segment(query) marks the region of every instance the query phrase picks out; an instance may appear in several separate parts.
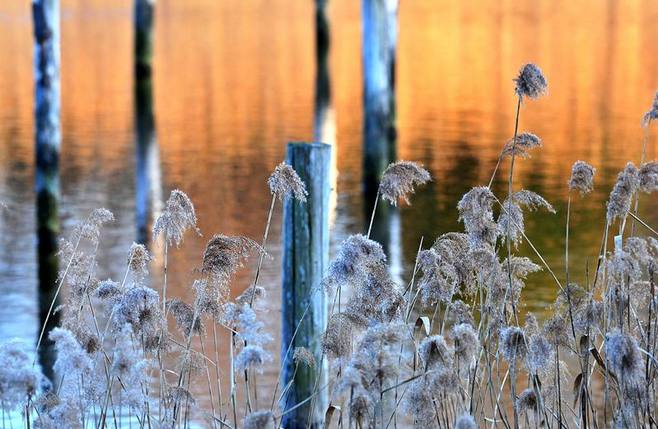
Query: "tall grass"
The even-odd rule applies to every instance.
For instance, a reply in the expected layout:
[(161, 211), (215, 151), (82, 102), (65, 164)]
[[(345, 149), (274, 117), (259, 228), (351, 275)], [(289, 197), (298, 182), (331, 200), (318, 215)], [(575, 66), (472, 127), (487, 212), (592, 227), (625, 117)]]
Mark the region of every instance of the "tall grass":
[[(343, 428), (450, 427), (465, 429), (478, 427), (539, 428), (657, 427), (658, 301), (655, 274), (658, 267), (658, 242), (655, 231), (638, 215), (639, 195), (653, 193), (658, 188), (658, 163), (645, 161), (645, 148), (639, 168), (629, 162), (618, 177), (608, 200), (600, 256), (583, 286), (570, 282), (569, 243), (570, 215), (579, 208), (576, 191), (584, 198), (593, 188), (595, 168), (577, 160), (567, 187), (564, 268), (550, 267), (524, 231), (525, 211), (542, 208), (554, 213), (551, 203), (531, 191), (514, 189), (514, 164), (542, 143), (536, 135), (517, 131), (524, 101), (544, 94), (547, 86), (539, 67), (525, 64), (516, 80), (517, 109), (513, 137), (504, 145), (496, 168), (509, 158), (508, 192), (504, 198), (495, 195), (489, 185), (472, 188), (458, 203), (459, 217), (466, 231), (442, 234), (427, 249), (420, 245), (410, 282), (398, 285), (390, 275), (382, 246), (365, 235), (352, 235), (341, 244), (323, 282), (313, 293), (326, 293), (331, 304), (327, 330), (316, 334), (322, 345), (322, 361), (329, 362), (329, 385), (316, 387), (306, 402), (316, 407), (315, 396), (327, 392), (330, 400), (324, 425)], [(278, 428), (290, 386), (281, 384), (278, 376), (273, 391), (264, 391), (257, 375), (272, 363), (272, 340), (265, 332), (259, 304), (266, 292), (258, 284), (276, 199), (306, 199), (305, 187), (291, 167), (281, 163), (268, 181), (272, 196), (261, 246), (249, 238), (213, 235), (201, 259), (201, 268), (190, 281), (194, 299), (189, 304), (167, 292), (167, 253), (172, 246), (181, 246), (186, 233), (197, 231), (194, 205), (182, 191), (174, 190), (153, 230), (164, 244), (162, 286), (152, 283), (149, 268), (153, 257), (143, 245), (131, 245), (122, 281), (97, 279), (95, 262), (103, 224), (114, 218), (105, 208), (94, 211), (61, 246), (64, 265), (57, 288), (67, 290), (61, 326), (48, 334), (58, 352), (53, 383), (43, 378), (25, 346), (13, 341), (0, 346), (0, 405), (4, 413), (21, 413), (24, 427), (58, 428), (95, 427), (185, 428), (200, 423), (207, 428)], [(416, 187), (431, 179), (420, 164), (400, 160), (386, 169), (378, 193), (384, 204), (408, 200)], [(541, 321), (518, 310), (526, 277), (542, 269), (551, 272), (557, 294), (550, 316)], [(252, 256), (257, 258), (253, 283), (240, 297), (229, 300), (232, 277)], [(318, 372), (327, 367), (304, 348), (287, 351), (283, 357)], [(644, 119), (645, 137), (658, 113), (658, 96)], [(533, 258), (513, 254), (522, 241), (534, 251)], [(191, 386), (202, 385), (207, 401), (198, 401)], [(220, 355), (230, 361), (228, 373), (221, 373)]]

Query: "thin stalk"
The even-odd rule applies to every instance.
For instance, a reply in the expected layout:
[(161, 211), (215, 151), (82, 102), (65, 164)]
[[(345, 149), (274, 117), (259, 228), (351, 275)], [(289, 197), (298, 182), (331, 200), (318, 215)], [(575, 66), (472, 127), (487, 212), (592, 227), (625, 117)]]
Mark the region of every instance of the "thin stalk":
[(272, 194), (271, 204), (268, 212), (268, 216), (266, 226), (263, 237), (261, 246), (259, 259), (252, 288), (252, 292), (250, 300), (250, 306), (252, 308), (256, 292), (256, 288), (258, 281), (263, 261), (265, 254), (265, 248), (267, 241), (269, 233), (272, 217), (273, 212), (276, 200), (276, 194)]
[(164, 244), (163, 261), (163, 282), (162, 305), (162, 312), (166, 322), (166, 304), (167, 288), (168, 266), (168, 241), (165, 236)]
[(220, 376), (218, 347), (216, 323), (213, 319), (213, 325), (212, 323), (213, 331), (213, 340), (215, 363), (216, 380), (218, 395), (218, 407), (219, 407), (218, 411), (220, 416), (222, 416), (222, 396)]
[[(37, 351), (41, 344), (46, 327), (53, 310), (55, 302), (56, 302), (60, 292), (69, 270), (71, 266), (76, 252), (79, 246), (80, 242), (80, 238), (78, 238), (73, 250), (72, 255), (62, 276), (59, 282), (54, 296), (49, 307), (46, 317), (42, 325), (36, 348)], [(38, 353), (36, 353), (32, 365), (34, 366), (38, 357)]]
[(502, 152), (501, 152), (498, 157), (497, 162), (495, 166), (494, 170), (490, 179), (488, 183), (487, 188), (491, 188), (493, 181), (501, 163), (503, 157)]
[(237, 422), (236, 399), (235, 369), (234, 355), (235, 339), (235, 333), (231, 332), (230, 351), (230, 383), (231, 401), (234, 424), (234, 428), (238, 428)]
[[(510, 168), (508, 182), (508, 217), (511, 221), (511, 216), (513, 197), (513, 177), (515, 161), (515, 151), (518, 129), (519, 116), (522, 98), (522, 97), (519, 93), (516, 111), (515, 125), (512, 146)], [(511, 267), (511, 232), (510, 223), (508, 220), (506, 231), (507, 257), (507, 262), (509, 287), (509, 291), (512, 291), (513, 285)], [(518, 414), (515, 406), (514, 411), (514, 425), (515, 429), (518, 428)], [(516, 312), (515, 305), (513, 305), (514, 316), (516, 317)]]
[(632, 212), (629, 212), (629, 215), (635, 220), (651, 232), (655, 235), (658, 236), (658, 232)]
[[(648, 123), (644, 130), (642, 142), (642, 150), (640, 162), (640, 166), (645, 162), (646, 158), (646, 148), (649, 135), (649, 129), (651, 122), (650, 118)], [(639, 211), (639, 192), (636, 192), (634, 200), (634, 206), (633, 211), (636, 216)], [(631, 227), (631, 236), (634, 236), (635, 222), (632, 222)]]
[(568, 195), (567, 210), (566, 218), (565, 239), (565, 273), (566, 283), (567, 289), (569, 286), (569, 238), (570, 213), (571, 203), (571, 194), (570, 191)]
[(370, 222), (369, 225), (367, 233), (367, 238), (370, 238), (372, 228), (374, 221), (376, 211), (379, 199), (379, 191), (378, 189), (374, 203), (373, 210), (371, 214)]
[[(210, 370), (206, 364), (206, 371), (208, 387), (209, 394), (211, 407), (212, 415), (215, 415), (214, 398), (210, 376)], [(202, 354), (205, 356), (204, 341), (200, 333), (199, 335), (200, 344)], [(213, 423), (213, 428), (217, 427), (216, 426), (214, 420)]]

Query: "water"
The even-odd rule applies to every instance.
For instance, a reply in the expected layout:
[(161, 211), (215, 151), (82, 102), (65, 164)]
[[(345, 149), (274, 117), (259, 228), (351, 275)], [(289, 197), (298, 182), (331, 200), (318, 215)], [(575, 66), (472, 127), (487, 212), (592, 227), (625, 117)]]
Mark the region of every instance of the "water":
[[(512, 79), (523, 62), (535, 62), (543, 68), (549, 83), (549, 96), (524, 104), (519, 128), (542, 136), (545, 147), (517, 164), (515, 185), (538, 191), (557, 207), (557, 215), (538, 213), (527, 219), (527, 234), (561, 278), (567, 181), (573, 161), (583, 158), (597, 167), (596, 192), (584, 199), (574, 198), (571, 239), (572, 280), (583, 282), (587, 265), (594, 266), (603, 227), (605, 201), (616, 174), (627, 160), (639, 161), (642, 135), (640, 120), (658, 87), (658, 3), (648, 0), (571, 2), (526, 0), (507, 4), (498, 1), (416, 0), (401, 5), (397, 78), (398, 158), (423, 162), (435, 180), (417, 192), (410, 207), (402, 207), (394, 223), (393, 258), (405, 279), (422, 236), (428, 244), (441, 233), (458, 229), (456, 202), (470, 187), (488, 182), (501, 146), (512, 135), (515, 103)], [(189, 234), (181, 248), (171, 252), (170, 294), (189, 298), (190, 285), (207, 239), (217, 232), (260, 239), (270, 202), (265, 181), (273, 167), (283, 159), (286, 142), (313, 139), (315, 63), (312, 1), (271, 0), (228, 1), (202, 0), (179, 2), (162, 0), (157, 4), (154, 103), (158, 149), (155, 166), (156, 189), (165, 199), (171, 189), (179, 188), (188, 193), (196, 205), (202, 237)], [(122, 0), (62, 0), (62, 221), (65, 234), (94, 208), (106, 207), (114, 212), (117, 220), (103, 232), (99, 263), (99, 278), (121, 278), (128, 246), (136, 238), (134, 116), (132, 81), (131, 1)], [(0, 6), (0, 199), (10, 208), (0, 221), (0, 339), (17, 336), (33, 342), (38, 334), (33, 179), (32, 44), (30, 9), (23, 0), (2, 0)], [(359, 1), (330, 1), (331, 47), (329, 62), (332, 102), (324, 137), (336, 150), (336, 199), (332, 216), (333, 246), (348, 234), (363, 231), (365, 220), (360, 184), (362, 128)], [(269, 250), (274, 259), (267, 261), (261, 278), (271, 297), (268, 303), (268, 327), (275, 336), (279, 328), (280, 243), (281, 206), (275, 212)], [(556, 296), (556, 287), (547, 273), (533, 275), (523, 295), (528, 310), (541, 311)], [(650, 225), (658, 225), (658, 203), (645, 196), (641, 201), (641, 215)], [(238, 296), (253, 276), (246, 271), (238, 274), (232, 293)], [(507, 166), (503, 166), (493, 187), (500, 196), (506, 193)], [(648, 146), (649, 158), (656, 156), (656, 130)], [(532, 255), (524, 245), (518, 252)], [(152, 269), (161, 270), (159, 259)]]

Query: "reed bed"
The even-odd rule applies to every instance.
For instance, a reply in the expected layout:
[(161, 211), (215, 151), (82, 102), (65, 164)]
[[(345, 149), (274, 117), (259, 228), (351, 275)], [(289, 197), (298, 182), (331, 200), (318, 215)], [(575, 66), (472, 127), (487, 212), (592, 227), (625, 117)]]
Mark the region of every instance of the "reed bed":
[[(527, 63), (514, 81), (517, 100), (514, 134), (504, 145), (489, 184), (470, 189), (457, 204), (464, 231), (442, 234), (428, 247), (421, 241), (413, 270), (405, 284), (397, 284), (390, 275), (382, 245), (369, 238), (370, 232), (349, 236), (339, 247), (324, 279), (312, 293), (325, 293), (330, 306), (326, 332), (317, 332), (321, 355), (304, 348), (288, 349), (282, 357), (317, 372), (328, 371), (329, 384), (318, 386), (307, 400), (314, 408), (317, 394), (328, 394), (324, 427), (357, 428), (520, 428), (657, 427), (658, 299), (655, 274), (658, 267), (657, 230), (640, 217), (638, 208), (644, 198), (658, 189), (658, 163), (644, 159), (651, 123), (658, 118), (658, 95), (641, 123), (646, 129), (639, 166), (629, 162), (618, 176), (607, 203), (604, 230), (595, 267), (569, 266), (569, 218), (594, 186), (595, 167), (577, 160), (564, 190), (568, 200), (565, 222), (564, 266), (550, 267), (524, 231), (525, 214), (534, 210), (555, 212), (551, 204), (538, 194), (514, 187), (514, 165), (543, 144), (535, 134), (519, 131), (519, 120), (528, 100), (542, 97), (548, 86), (539, 67)], [(47, 334), (57, 350), (54, 382), (43, 378), (26, 345), (13, 341), (0, 345), (0, 401), (4, 413), (20, 413), (24, 427), (57, 428), (133, 426), (143, 428), (186, 428), (198, 423), (205, 427), (257, 429), (279, 427), (289, 388), (279, 377), (270, 393), (260, 388), (258, 374), (272, 362), (272, 339), (265, 333), (258, 307), (266, 292), (257, 282), (266, 257), (272, 212), (287, 197), (305, 201), (306, 188), (290, 165), (279, 164), (268, 181), (272, 197), (262, 241), (217, 234), (210, 239), (191, 283), (193, 302), (186, 302), (168, 292), (168, 250), (183, 245), (184, 235), (197, 232), (197, 218), (192, 201), (180, 190), (173, 191), (152, 232), (162, 243), (162, 284), (155, 284), (148, 270), (153, 256), (143, 245), (133, 244), (128, 251), (124, 278), (101, 280), (96, 277), (96, 259), (103, 225), (114, 218), (106, 209), (95, 210), (61, 245), (62, 270), (56, 288), (67, 292), (60, 308), (62, 325)], [(379, 204), (408, 203), (415, 188), (431, 180), (429, 173), (418, 163), (401, 161), (391, 164), (383, 174), (378, 195)], [(518, 311), (525, 278), (540, 270), (549, 271), (558, 297), (543, 320)], [(251, 258), (257, 259), (252, 284), (236, 299), (230, 300), (231, 279)], [(507, 195), (495, 195), (490, 187), (499, 165), (510, 164)], [(588, 270), (585, 285), (570, 282), (571, 269)], [(191, 386), (203, 385), (210, 400), (196, 401)], [(514, 254), (522, 241), (532, 248), (532, 258)], [(229, 371), (220, 372), (220, 358), (229, 355)], [(38, 345), (47, 341), (42, 329)]]

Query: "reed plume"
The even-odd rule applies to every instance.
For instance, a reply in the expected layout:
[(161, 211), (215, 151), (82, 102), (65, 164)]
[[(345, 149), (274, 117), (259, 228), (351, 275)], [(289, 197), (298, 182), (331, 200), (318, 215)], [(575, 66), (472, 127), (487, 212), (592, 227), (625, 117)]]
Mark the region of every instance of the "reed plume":
[(282, 201), (290, 196), (301, 202), (305, 202), (308, 194), (305, 185), (293, 168), (289, 165), (285, 163), (280, 163), (275, 169), (268, 180), (268, 185), (272, 194)]
[(529, 151), (535, 148), (542, 146), (542, 140), (537, 136), (528, 132), (522, 132), (516, 136), (516, 139), (512, 138), (505, 145), (502, 151), (502, 156), (509, 156), (513, 155), (523, 158), (529, 158), (530, 156)]
[(631, 207), (632, 198), (639, 186), (639, 171), (633, 163), (628, 162), (623, 171), (618, 174), (617, 179), (609, 198), (607, 205), (607, 219), (610, 224), (617, 218), (625, 218)]
[(423, 168), (420, 164), (409, 161), (398, 161), (389, 165), (384, 172), (379, 187), (379, 192), (382, 198), (387, 201), (396, 206), (401, 198), (406, 204), (410, 204), (409, 197), (415, 190), (415, 186), (424, 184), (430, 181), (431, 177), (428, 171)]
[(596, 169), (586, 162), (578, 160), (572, 165), (572, 172), (568, 184), (570, 190), (578, 190), (583, 195), (590, 193), (593, 189), (593, 180)]
[(518, 96), (534, 99), (546, 94), (547, 90), (547, 82), (540, 68), (534, 64), (529, 63), (522, 66), (518, 76), (514, 79), (515, 85), (515, 91)]
[(190, 198), (183, 192), (177, 189), (172, 191), (161, 214), (156, 220), (153, 227), (153, 236), (156, 237), (162, 235), (169, 244), (174, 244), (179, 247), (187, 230), (191, 229), (198, 233), (196, 212)]

